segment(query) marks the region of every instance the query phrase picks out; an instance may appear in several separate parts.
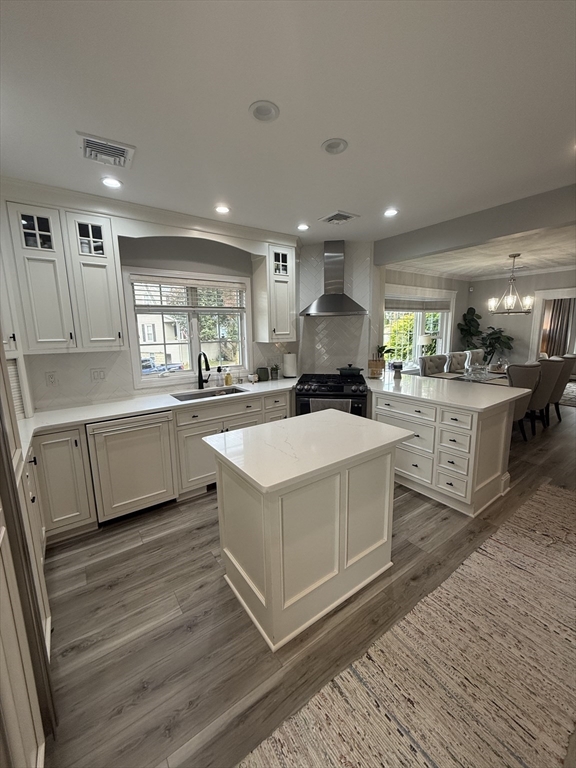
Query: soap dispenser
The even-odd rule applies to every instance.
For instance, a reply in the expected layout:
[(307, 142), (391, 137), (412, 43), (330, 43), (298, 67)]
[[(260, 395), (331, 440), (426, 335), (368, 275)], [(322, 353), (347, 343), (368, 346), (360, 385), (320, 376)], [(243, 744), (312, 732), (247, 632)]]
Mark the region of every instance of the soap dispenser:
[(216, 370), (216, 386), (220, 387), (224, 385), (224, 376), (221, 365), (220, 367), (219, 365)]
[(226, 367), (224, 377), (224, 382), (225, 386), (231, 386), (233, 382), (232, 374), (231, 373), (228, 367), (227, 369)]

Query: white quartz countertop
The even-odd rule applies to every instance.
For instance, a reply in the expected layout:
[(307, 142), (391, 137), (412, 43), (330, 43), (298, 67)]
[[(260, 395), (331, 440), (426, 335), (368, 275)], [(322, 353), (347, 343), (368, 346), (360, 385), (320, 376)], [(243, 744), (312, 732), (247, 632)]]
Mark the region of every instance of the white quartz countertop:
[[(27, 451), (35, 432), (63, 429), (76, 425), (127, 417), (190, 406), (199, 407), (218, 404), (242, 397), (244, 395), (234, 394), (182, 402), (166, 392), (150, 394), (114, 401), (108, 401), (87, 405), (36, 412), (33, 417), (17, 421), (24, 455)], [(239, 389), (244, 390), (246, 395), (264, 395), (270, 392), (274, 392), (291, 390), (297, 381), (293, 377), (266, 382), (235, 384)]]
[(387, 375), (381, 380), (368, 379), (368, 383), (373, 394), (386, 393), (403, 398), (416, 398), (454, 407), (464, 407), (474, 411), (482, 412), (489, 410), (507, 402), (513, 401), (529, 393), (530, 390), (524, 389), (500, 386), (493, 386), (483, 383), (460, 381), (440, 378), (413, 376), (404, 376), (399, 380), (394, 380), (393, 374)]
[(383, 448), (391, 447), (409, 438), (413, 432), (332, 409), (326, 410), (238, 430), (208, 436), (202, 439), (220, 456), (222, 461), (234, 469), (250, 483), (263, 493), (273, 492), (299, 481), (303, 481), (322, 473), (327, 469), (341, 466), (355, 458), (375, 456), (381, 453)]

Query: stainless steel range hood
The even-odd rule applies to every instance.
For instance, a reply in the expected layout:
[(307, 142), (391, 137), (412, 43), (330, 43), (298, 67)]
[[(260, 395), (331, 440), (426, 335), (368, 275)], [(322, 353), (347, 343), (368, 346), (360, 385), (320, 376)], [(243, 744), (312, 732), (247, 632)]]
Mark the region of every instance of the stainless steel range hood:
[(369, 313), (349, 296), (344, 293), (344, 241), (326, 241), (324, 245), (324, 293), (301, 312), (299, 316), (331, 316), (354, 315), (365, 315)]

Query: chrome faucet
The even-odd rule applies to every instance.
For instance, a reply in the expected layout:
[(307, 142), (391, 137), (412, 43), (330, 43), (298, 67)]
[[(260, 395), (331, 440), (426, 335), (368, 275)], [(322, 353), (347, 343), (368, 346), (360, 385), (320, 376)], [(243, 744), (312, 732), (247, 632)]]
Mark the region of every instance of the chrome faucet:
[(203, 377), (202, 366), (202, 357), (205, 362), (205, 369), (207, 373), (210, 369), (210, 367), (207, 356), (204, 352), (200, 352), (198, 356), (198, 388), (203, 389), (205, 384), (207, 384), (210, 378), (210, 373), (205, 380)]

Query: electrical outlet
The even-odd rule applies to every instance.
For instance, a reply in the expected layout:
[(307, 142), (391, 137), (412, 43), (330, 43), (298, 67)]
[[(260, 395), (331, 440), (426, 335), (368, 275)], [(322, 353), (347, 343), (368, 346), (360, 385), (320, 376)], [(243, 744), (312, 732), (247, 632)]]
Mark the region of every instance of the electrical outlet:
[(106, 379), (106, 369), (90, 369), (91, 379), (94, 382), (98, 382)]
[(50, 387), (54, 387), (58, 386), (57, 372), (51, 371), (53, 372), (45, 372), (45, 376), (46, 386)]

